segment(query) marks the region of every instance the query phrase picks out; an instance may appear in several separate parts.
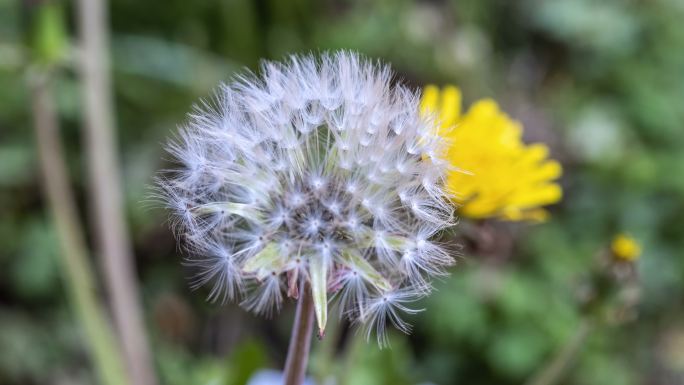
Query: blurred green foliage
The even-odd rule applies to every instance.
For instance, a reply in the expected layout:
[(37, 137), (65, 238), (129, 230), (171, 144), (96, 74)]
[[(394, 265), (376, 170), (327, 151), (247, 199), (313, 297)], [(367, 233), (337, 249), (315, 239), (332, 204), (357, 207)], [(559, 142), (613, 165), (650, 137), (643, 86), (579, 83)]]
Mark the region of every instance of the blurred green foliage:
[[(210, 0), (200, 2), (112, 0), (110, 4), (113, 64), (118, 127), (129, 214), (132, 225), (149, 329), (152, 335), (158, 371), (165, 384), (240, 384), (258, 368), (282, 366), (292, 312), (288, 307), (275, 321), (257, 319), (234, 306), (205, 305), (202, 295), (188, 291), (180, 258), (161, 211), (146, 208), (146, 193), (153, 173), (165, 164), (160, 145), (199, 98), (210, 94), (214, 86), (246, 68), (256, 70), (260, 58), (279, 59), (290, 53), (350, 48), (393, 64), (400, 78), (416, 88), (429, 82), (460, 84), (467, 102), (491, 95), (513, 116), (525, 123), (527, 140), (548, 142), (564, 165), (564, 201), (552, 210), (552, 220), (541, 225), (497, 224), (493, 236), (502, 245), (487, 253), (474, 253), (468, 248), (450, 277), (438, 284), (436, 292), (422, 304), (427, 310), (410, 319), (416, 325), (413, 336), (392, 335), (393, 349), (380, 351), (373, 343), (363, 345), (350, 333), (337, 358), (349, 384), (520, 384), (566, 342), (579, 322), (577, 295), (598, 251), (606, 247), (614, 233), (626, 230), (643, 243), (645, 252), (637, 266), (642, 288), (637, 319), (622, 325), (601, 324), (591, 335), (566, 384), (684, 384), (684, 182), (684, 3), (678, 0), (588, 0), (348, 1)], [(68, 308), (56, 260), (56, 238), (41, 198), (25, 78), (30, 64), (38, 60), (31, 52), (52, 61), (63, 44), (75, 45), (72, 2), (60, 2), (47, 14), (37, 14), (35, 1), (0, 0), (0, 307), (0, 384), (93, 383), (81, 334)], [(77, 77), (69, 59), (57, 73), (56, 94), (73, 182), (81, 199), (85, 191), (79, 119), (81, 106)], [(48, 17), (47, 30), (32, 30), (32, 19)], [(71, 33), (71, 41), (54, 40), (61, 28)], [(86, 200), (80, 199), (84, 218), (89, 218)]]

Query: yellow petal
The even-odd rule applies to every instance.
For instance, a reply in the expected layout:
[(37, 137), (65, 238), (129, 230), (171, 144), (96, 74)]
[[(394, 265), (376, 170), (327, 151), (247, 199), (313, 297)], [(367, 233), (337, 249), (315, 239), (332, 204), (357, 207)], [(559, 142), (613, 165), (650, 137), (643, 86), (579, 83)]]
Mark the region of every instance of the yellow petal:
[(549, 160), (539, 165), (535, 165), (527, 170), (525, 170), (524, 175), (521, 176), (527, 184), (534, 184), (538, 182), (555, 180), (560, 177), (562, 173), (562, 169), (561, 165), (557, 161)]
[(549, 216), (548, 211), (541, 209), (521, 210), (515, 209), (513, 210), (509, 210), (503, 213), (502, 218), (506, 220), (513, 221), (526, 221), (543, 222), (547, 220)]
[(439, 99), (439, 88), (434, 85), (428, 85), (423, 88), (422, 96), (420, 103), (420, 111), (422, 115), (426, 115), (438, 113), (437, 108), (438, 103)]
[(454, 86), (447, 86), (443, 88), (441, 95), (440, 118), (440, 123), (442, 128), (449, 128), (455, 125), (460, 117), (461, 109), (461, 100), (462, 98), (460, 90)]
[(526, 147), (525, 151), (521, 158), (522, 162), (531, 164), (539, 162), (548, 157), (549, 151), (548, 147), (545, 144), (536, 143)]
[(613, 240), (611, 244), (611, 249), (615, 257), (622, 260), (630, 262), (634, 261), (638, 259), (641, 253), (641, 247), (639, 243), (633, 238), (626, 234), (618, 234)]
[(473, 103), (465, 113), (461, 115), (461, 92), (454, 86), (444, 87), (440, 92), (435, 86), (428, 86), (420, 108), (439, 114), (438, 132), (445, 140), (446, 147), (440, 155), (452, 165), (445, 182), (447, 190), (452, 194), (452, 201), (459, 206), (459, 215), (474, 218), (496, 217), (512, 220), (544, 220), (549, 214), (540, 207), (561, 200), (562, 192), (560, 185), (551, 182), (562, 175), (562, 167), (556, 160), (548, 159), (549, 151), (547, 146), (539, 143), (527, 145), (522, 141), (522, 125), (500, 110), (499, 106), (493, 99), (483, 99)]
[(525, 208), (535, 206), (540, 206), (558, 202), (562, 197), (562, 190), (559, 185), (555, 184), (546, 184), (548, 185), (531, 186), (516, 192), (515, 196), (511, 197), (511, 201), (517, 206)]

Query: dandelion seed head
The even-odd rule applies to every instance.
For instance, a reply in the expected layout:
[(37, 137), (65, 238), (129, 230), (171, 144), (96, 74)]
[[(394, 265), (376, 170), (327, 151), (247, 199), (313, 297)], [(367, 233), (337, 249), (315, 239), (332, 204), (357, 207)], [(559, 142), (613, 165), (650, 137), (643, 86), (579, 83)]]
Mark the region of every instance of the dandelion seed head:
[(442, 142), (435, 136), (432, 123), (419, 116), (417, 96), (402, 85), (392, 85), (391, 69), (347, 52), (319, 56), (294, 56), (284, 63), (265, 62), (260, 76), (245, 76), (220, 87), (213, 98), (198, 105), (168, 149), (179, 166), (158, 178), (159, 194), (173, 214), (173, 229), (189, 250), (187, 262), (198, 270), (193, 286), (210, 286), (210, 301), (240, 300), (244, 307), (269, 316), (279, 309), (287, 296), (297, 295), (302, 284), (308, 282), (318, 303), (316, 316), (321, 330), (325, 327), (328, 301), (336, 301), (346, 316), (383, 334), (385, 321), (406, 332), (410, 327), (399, 318), (399, 311), (413, 313), (405, 304), (428, 293), (431, 276), (444, 274), (444, 268), (454, 262), (448, 250), (430, 237), (454, 223), (452, 206), (442, 183), (448, 166), (431, 157), (441, 151)]

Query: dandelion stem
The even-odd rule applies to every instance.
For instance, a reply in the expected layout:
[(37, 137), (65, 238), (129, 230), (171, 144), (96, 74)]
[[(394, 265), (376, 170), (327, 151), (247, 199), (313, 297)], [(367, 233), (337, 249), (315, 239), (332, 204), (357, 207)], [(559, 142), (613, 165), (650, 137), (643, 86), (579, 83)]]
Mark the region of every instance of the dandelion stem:
[(301, 385), (304, 380), (306, 370), (313, 331), (314, 315), (314, 304), (310, 285), (304, 281), (299, 297), (285, 366), (284, 373), (284, 385)]
[(552, 360), (531, 378), (525, 385), (552, 385), (558, 383), (562, 378), (565, 373), (573, 363), (592, 329), (592, 323), (586, 318), (581, 320), (574, 334)]

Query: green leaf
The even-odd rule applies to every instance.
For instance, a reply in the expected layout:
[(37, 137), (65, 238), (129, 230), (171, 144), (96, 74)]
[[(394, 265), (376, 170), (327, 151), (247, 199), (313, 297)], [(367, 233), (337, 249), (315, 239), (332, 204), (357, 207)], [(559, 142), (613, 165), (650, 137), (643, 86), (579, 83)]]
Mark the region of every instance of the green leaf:
[(414, 361), (406, 338), (392, 331), (389, 336), (392, 349), (380, 349), (369, 346), (362, 333), (358, 333), (350, 339), (349, 344), (348, 363), (340, 375), (342, 384), (405, 385), (416, 384), (420, 382), (420, 374), (415, 369)]
[(317, 257), (311, 257), (309, 260), (309, 270), (311, 282), (311, 286), (314, 304), (314, 308), (319, 329), (319, 335), (323, 336), (327, 319), (327, 266), (323, 258)]
[(34, 51), (37, 58), (40, 62), (48, 64), (54, 64), (64, 57), (68, 45), (67, 36), (63, 14), (60, 4), (56, 2), (43, 2), (40, 6), (34, 28)]
[(54, 228), (48, 223), (37, 221), (29, 224), (23, 230), (22, 248), (18, 258), (14, 258), (9, 267), (11, 273), (9, 277), (11, 282), (17, 293), (26, 298), (44, 298), (50, 296), (58, 285), (59, 275), (57, 239)]
[(199, 91), (203, 93), (212, 88), (220, 81), (234, 72), (239, 71), (241, 67), (240, 63), (233, 61), (224, 56), (216, 55), (188, 44), (179, 43), (152, 36), (128, 35), (120, 32), (112, 36), (113, 65), (116, 72), (135, 76), (135, 84), (128, 87), (128, 91), (139, 84), (138, 77), (146, 78), (169, 83), (175, 86)]
[(35, 165), (35, 154), (29, 146), (17, 144), (0, 145), (0, 164), (3, 164), (0, 168), (0, 186), (15, 186), (25, 184), (34, 177), (33, 172)]
[(268, 365), (268, 356), (263, 344), (255, 341), (248, 340), (237, 347), (233, 352), (228, 362), (231, 362), (231, 374), (226, 384), (231, 385), (243, 385), (248, 383), (250, 378), (258, 371)]

